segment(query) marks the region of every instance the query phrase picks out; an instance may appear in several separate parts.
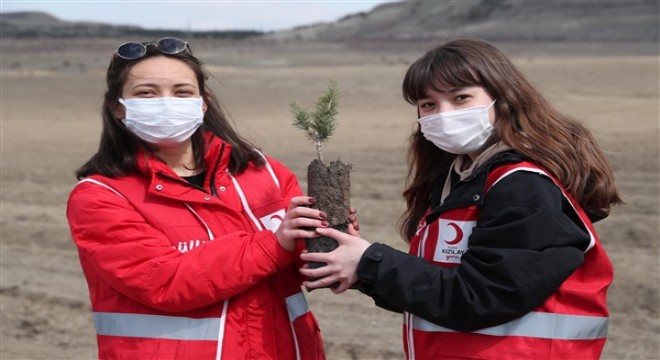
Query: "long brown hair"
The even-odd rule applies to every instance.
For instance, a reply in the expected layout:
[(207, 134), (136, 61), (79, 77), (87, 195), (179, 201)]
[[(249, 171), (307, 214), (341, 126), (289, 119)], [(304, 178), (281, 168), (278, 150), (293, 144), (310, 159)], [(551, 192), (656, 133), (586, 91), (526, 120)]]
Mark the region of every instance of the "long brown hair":
[[(590, 131), (577, 121), (554, 108), (526, 79), (523, 75), (503, 53), (485, 40), (474, 38), (458, 38), (445, 43), (429, 51), (410, 66), (403, 81), (403, 94), (406, 101), (415, 105), (417, 100), (426, 97), (428, 89), (440, 90), (450, 88), (473, 86), (482, 86), (496, 102), (494, 106), (497, 120), (494, 125), (498, 138), (515, 150), (547, 169), (586, 210), (603, 215), (609, 214), (610, 205), (623, 203), (615, 187), (612, 170)], [(401, 218), (399, 229), (403, 238), (408, 241), (414, 236), (418, 224), (430, 204), (430, 197), (433, 185), (440, 176), (446, 176), (450, 165), (455, 156), (439, 149), (423, 137), (419, 128), (409, 138), (408, 163), (409, 169), (406, 189), (403, 194), (408, 208)]]
[(258, 154), (253, 145), (243, 138), (235, 131), (226, 117), (218, 100), (206, 83), (209, 77), (203, 68), (202, 62), (192, 54), (189, 48), (179, 54), (165, 54), (161, 52), (154, 46), (147, 46), (147, 52), (143, 57), (133, 60), (125, 60), (115, 55), (111, 60), (106, 75), (107, 86), (102, 107), (102, 117), (103, 127), (98, 151), (84, 164), (75, 172), (78, 179), (94, 174), (99, 174), (110, 177), (124, 176), (136, 170), (136, 151), (141, 148), (148, 152), (152, 151), (145, 142), (128, 131), (121, 121), (114, 116), (122, 88), (132, 67), (145, 59), (158, 56), (164, 56), (176, 59), (185, 63), (193, 70), (197, 79), (201, 95), (207, 103), (207, 109), (205, 113), (202, 126), (191, 136), (196, 166), (204, 165), (204, 157), (205, 147), (204, 132), (208, 131), (232, 145), (229, 170), (235, 173), (239, 173), (246, 169), (250, 160), (258, 166), (265, 164), (263, 158)]

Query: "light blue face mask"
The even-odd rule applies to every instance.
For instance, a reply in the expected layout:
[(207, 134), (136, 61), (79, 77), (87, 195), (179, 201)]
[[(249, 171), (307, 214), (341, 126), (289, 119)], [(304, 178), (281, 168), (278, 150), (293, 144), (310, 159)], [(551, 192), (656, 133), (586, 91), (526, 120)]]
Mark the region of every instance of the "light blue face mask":
[(204, 113), (203, 108), (203, 101), (201, 97), (189, 98), (159, 97), (161, 98), (147, 98), (117, 99), (126, 109), (123, 121), (127, 129), (144, 141), (150, 144), (163, 147), (171, 147), (179, 145), (191, 137), (194, 132), (200, 127), (203, 122)]
[(423, 136), (428, 140), (432, 142), (439, 148), (447, 152), (454, 154), (474, 154), (483, 148), (487, 143), (493, 133), (494, 129), (489, 120), (489, 109), (494, 105), (495, 100), (489, 105), (484, 105), (453, 111), (434, 114), (423, 117), (418, 120)]

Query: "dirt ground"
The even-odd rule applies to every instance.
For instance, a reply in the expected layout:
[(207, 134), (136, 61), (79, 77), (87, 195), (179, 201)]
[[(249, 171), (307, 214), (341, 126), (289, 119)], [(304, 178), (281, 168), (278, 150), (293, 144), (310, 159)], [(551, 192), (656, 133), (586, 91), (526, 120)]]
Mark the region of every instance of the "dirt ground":
[[(91, 359), (97, 355), (87, 289), (65, 219), (65, 200), (76, 181), (72, 172), (96, 150), (100, 132), (100, 109), (104, 83), (104, 72), (111, 53), (121, 40), (33, 41), (2, 41), (0, 75), (1, 158), (0, 319), (0, 359)], [(358, 211), (364, 238), (406, 249), (396, 232), (395, 223), (403, 209), (401, 197), (405, 179), (405, 141), (415, 123), (415, 109), (402, 101), (400, 84), (409, 63), (429, 48), (426, 44), (410, 45), (392, 44), (352, 45), (221, 43), (194, 41), (191, 46), (213, 74), (211, 82), (241, 132), (272, 156), (289, 166), (305, 185), (306, 167), (315, 155), (314, 146), (291, 124), (289, 101), (311, 104), (326, 87), (329, 79), (338, 80), (342, 90), (338, 129), (326, 149), (326, 160), (339, 159), (353, 163), (352, 202)], [(611, 319), (604, 359), (660, 359), (659, 175), (659, 58), (656, 51), (617, 51), (616, 45), (546, 48), (527, 49), (526, 44), (509, 44), (513, 59), (537, 86), (561, 109), (576, 116), (592, 128), (615, 169), (618, 186), (627, 204), (613, 209), (611, 217), (595, 225), (615, 267), (616, 277), (608, 295)], [(369, 297), (354, 292), (337, 296), (326, 290), (314, 290), (307, 298), (320, 323), (329, 359), (402, 359), (400, 316), (375, 307)]]

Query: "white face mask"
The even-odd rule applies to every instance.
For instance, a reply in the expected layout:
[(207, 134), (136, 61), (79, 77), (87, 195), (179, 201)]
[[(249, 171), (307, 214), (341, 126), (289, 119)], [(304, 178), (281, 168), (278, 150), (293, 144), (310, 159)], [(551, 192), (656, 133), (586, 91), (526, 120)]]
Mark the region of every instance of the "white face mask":
[(160, 97), (162, 98), (147, 98), (117, 99), (125, 106), (126, 112), (123, 121), (127, 129), (144, 141), (159, 146), (168, 147), (177, 146), (189, 138), (202, 124), (204, 115), (202, 97), (188, 98)]
[(492, 134), (494, 129), (489, 120), (489, 110), (495, 102), (494, 100), (490, 105), (479, 106), (453, 111), (429, 115), (418, 119), (424, 137), (435, 144), (439, 148), (453, 154), (474, 154), (485, 146)]

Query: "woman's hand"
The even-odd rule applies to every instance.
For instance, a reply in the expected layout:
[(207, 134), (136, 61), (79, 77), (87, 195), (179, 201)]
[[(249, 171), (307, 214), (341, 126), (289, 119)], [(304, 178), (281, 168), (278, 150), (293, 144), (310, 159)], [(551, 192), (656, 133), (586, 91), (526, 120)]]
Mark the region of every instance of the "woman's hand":
[(342, 293), (351, 287), (357, 280), (356, 270), (359, 262), (364, 252), (371, 244), (367, 241), (358, 237), (329, 228), (319, 228), (315, 231), (320, 235), (336, 239), (339, 245), (336, 249), (328, 253), (311, 253), (303, 251), (300, 257), (304, 262), (322, 262), (328, 265), (314, 269), (307, 268), (306, 266), (300, 269), (301, 274), (310, 278), (318, 278), (314, 281), (306, 281), (302, 284), (309, 289), (324, 287), (335, 283), (339, 283), (338, 287), (331, 290), (336, 294)]
[(360, 229), (359, 223), (357, 219), (357, 214), (356, 216), (357, 211), (355, 208), (351, 207), (349, 210), (349, 223), (347, 231), (348, 231), (348, 234), (355, 236), (360, 237), (359, 231)]
[(300, 238), (314, 238), (320, 236), (312, 229), (319, 228), (324, 228), (328, 226), (328, 222), (326, 221), (327, 215), (320, 211), (305, 206), (316, 203), (314, 198), (302, 196), (292, 198), (283, 220), (275, 234), (280, 245), (287, 251), (294, 251), (296, 244), (296, 240)]

